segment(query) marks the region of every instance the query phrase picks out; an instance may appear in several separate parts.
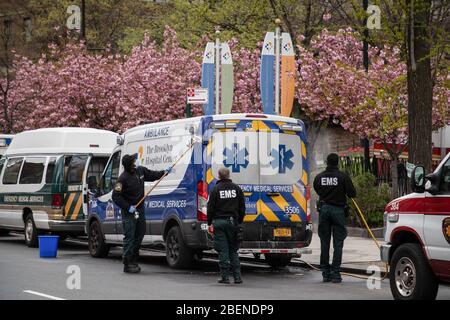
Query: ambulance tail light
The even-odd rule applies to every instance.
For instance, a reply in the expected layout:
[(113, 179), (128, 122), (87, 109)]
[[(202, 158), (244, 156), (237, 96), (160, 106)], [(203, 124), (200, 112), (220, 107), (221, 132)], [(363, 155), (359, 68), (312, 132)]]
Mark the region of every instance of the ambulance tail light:
[(306, 190), (306, 219), (308, 223), (310, 220), (310, 187), (307, 187)]
[(61, 209), (62, 205), (62, 198), (61, 194), (52, 194), (52, 199), (51, 203), (52, 209)]
[(208, 198), (207, 185), (204, 181), (199, 181), (197, 185), (197, 220), (200, 221), (207, 221), (207, 202)]

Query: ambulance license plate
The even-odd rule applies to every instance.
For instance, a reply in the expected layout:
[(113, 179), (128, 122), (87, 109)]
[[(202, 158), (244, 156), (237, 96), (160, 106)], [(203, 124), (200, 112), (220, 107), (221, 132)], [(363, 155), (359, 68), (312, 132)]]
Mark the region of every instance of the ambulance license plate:
[(291, 229), (289, 228), (276, 228), (278, 229), (274, 229), (274, 237), (291, 237)]

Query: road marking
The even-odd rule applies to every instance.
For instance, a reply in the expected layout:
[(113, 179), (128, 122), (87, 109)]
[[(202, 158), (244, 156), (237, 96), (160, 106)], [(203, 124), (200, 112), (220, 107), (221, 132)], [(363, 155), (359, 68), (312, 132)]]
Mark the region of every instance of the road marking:
[(61, 298), (45, 294), (30, 290), (25, 290), (22, 292), (27, 293), (43, 297), (54, 300), (67, 300), (62, 298)]

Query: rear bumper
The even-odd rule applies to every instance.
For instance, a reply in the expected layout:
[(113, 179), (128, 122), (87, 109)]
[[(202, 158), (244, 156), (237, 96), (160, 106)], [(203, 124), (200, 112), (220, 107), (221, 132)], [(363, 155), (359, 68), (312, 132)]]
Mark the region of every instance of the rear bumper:
[(381, 261), (386, 262), (384, 263), (389, 263), (390, 252), (392, 245), (388, 244), (382, 244), (380, 248), (380, 255)]
[[(289, 248), (287, 249), (296, 248), (302, 248), (310, 245), (312, 237), (312, 229), (313, 231), (312, 223), (308, 222), (271, 222), (255, 221), (242, 224), (244, 232), (242, 247), (255, 248)], [(291, 234), (289, 237), (275, 237), (275, 229), (289, 229)]]
[(299, 257), (303, 254), (307, 254), (310, 253), (308, 250), (296, 248), (286, 249), (277, 249), (269, 248), (271, 249), (253, 248), (248, 248), (242, 247), (239, 249), (239, 253), (244, 254), (290, 254), (294, 256)]
[[(240, 252), (245, 253), (285, 253), (300, 254), (303, 248), (310, 246), (312, 235), (312, 224), (308, 222), (285, 223), (279, 222), (250, 222), (242, 224), (244, 232), (243, 241), (240, 246)], [(187, 221), (183, 225), (183, 232), (186, 243), (191, 248), (204, 250), (213, 248), (213, 238), (207, 232), (207, 222)], [(274, 237), (274, 228), (291, 228), (292, 236), (286, 239)]]

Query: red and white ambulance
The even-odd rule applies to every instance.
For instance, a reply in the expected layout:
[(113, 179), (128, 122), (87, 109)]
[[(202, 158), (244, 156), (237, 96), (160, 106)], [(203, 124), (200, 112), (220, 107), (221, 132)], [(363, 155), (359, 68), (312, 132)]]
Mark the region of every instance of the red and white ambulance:
[(407, 300), (420, 299), (434, 299), (437, 295), (439, 284), (450, 284), (450, 152), (439, 165), (433, 173), (425, 175), (424, 166), (416, 166), (412, 172), (412, 193), (394, 200), (387, 205), (385, 212), (386, 225), (385, 244), (381, 248), (381, 259), (390, 264), (390, 284), (392, 293), (395, 299)]

